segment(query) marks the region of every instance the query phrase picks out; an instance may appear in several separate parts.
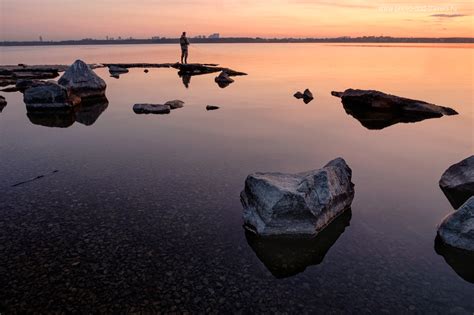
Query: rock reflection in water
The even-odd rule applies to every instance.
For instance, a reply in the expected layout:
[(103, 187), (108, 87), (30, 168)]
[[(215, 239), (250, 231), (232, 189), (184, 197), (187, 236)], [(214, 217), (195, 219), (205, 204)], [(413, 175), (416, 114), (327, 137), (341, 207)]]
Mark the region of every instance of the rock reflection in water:
[(378, 111), (373, 109), (369, 109), (365, 110), (360, 108), (357, 104), (353, 104), (347, 101), (343, 101), (343, 106), (347, 114), (351, 115), (361, 123), (361, 125), (370, 130), (380, 130), (399, 123), (412, 123), (422, 121), (426, 119), (439, 118), (434, 116), (432, 117), (427, 117), (413, 116), (405, 114), (401, 112), (391, 111)]
[(470, 283), (474, 283), (474, 254), (458, 249), (452, 247), (446, 244), (437, 236), (435, 240), (435, 250), (437, 254), (443, 256), (447, 264), (462, 278)]
[(72, 126), (76, 122), (80, 123), (87, 126), (93, 125), (97, 120), (101, 114), (105, 111), (109, 104), (107, 98), (99, 98), (83, 101), (81, 104), (70, 110), (58, 110), (36, 111), (30, 111), (26, 113), (31, 123), (47, 127), (66, 128)]
[(352, 214), (351, 209), (348, 209), (330, 224), (314, 238), (262, 238), (257, 236), (253, 233), (246, 230), (245, 235), (248, 243), (265, 266), (276, 278), (284, 278), (293, 276), (304, 271), (308, 266), (320, 264), (329, 250), (335, 243), (348, 225), (349, 227)]

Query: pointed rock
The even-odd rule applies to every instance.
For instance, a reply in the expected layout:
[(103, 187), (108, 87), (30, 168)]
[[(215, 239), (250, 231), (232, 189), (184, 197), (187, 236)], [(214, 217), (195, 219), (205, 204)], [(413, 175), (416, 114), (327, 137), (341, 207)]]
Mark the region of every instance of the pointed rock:
[(65, 72), (61, 78), (58, 81), (59, 84), (67, 88), (68, 93), (73, 94), (81, 98), (85, 98), (104, 97), (105, 95), (106, 84), (104, 80), (97, 75), (86, 63), (80, 60), (76, 60)]

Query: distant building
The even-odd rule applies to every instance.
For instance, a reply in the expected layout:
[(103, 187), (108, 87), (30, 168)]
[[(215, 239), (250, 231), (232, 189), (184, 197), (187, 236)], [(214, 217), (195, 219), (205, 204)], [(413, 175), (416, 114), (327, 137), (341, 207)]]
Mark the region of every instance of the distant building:
[(220, 38), (220, 34), (219, 33), (215, 33), (210, 35), (207, 37), (210, 39), (218, 39)]

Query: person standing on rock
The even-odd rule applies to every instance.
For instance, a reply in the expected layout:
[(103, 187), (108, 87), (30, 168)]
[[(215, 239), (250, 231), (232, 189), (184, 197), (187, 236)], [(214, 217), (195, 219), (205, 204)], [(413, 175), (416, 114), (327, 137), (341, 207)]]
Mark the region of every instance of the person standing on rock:
[(186, 32), (183, 32), (180, 38), (181, 54), (181, 62), (182, 64), (186, 64), (187, 63), (188, 53), (188, 47), (190, 44), (186, 36)]

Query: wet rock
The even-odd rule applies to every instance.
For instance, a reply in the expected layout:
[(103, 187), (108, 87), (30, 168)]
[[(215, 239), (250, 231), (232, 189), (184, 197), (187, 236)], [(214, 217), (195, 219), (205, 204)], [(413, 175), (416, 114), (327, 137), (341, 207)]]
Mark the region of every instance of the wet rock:
[(351, 181), (352, 173), (350, 168), (342, 158), (336, 158), (321, 169), (295, 174), (273, 173), (257, 173), (249, 175), (245, 182), (245, 188), (241, 194), (241, 200), (244, 210), (243, 216), (245, 227), (260, 236), (286, 236), (310, 237), (315, 236), (319, 233), (331, 222), (345, 210), (350, 207), (354, 196), (354, 185)]
[(352, 214), (350, 209), (345, 211), (333, 221), (321, 232), (315, 238), (262, 238), (248, 231), (245, 233), (247, 241), (258, 257), (275, 278), (284, 278), (293, 276), (304, 271), (308, 266), (320, 264), (329, 250), (350, 224)]
[(27, 89), (24, 93), (24, 101), (28, 111), (40, 110), (51, 110), (72, 108), (75, 104), (70, 101), (66, 88), (53, 82), (44, 82), (46, 83), (37, 86), (33, 86)]
[(7, 78), (4, 78), (0, 79), (0, 87), (4, 87), (6, 86), (13, 85), (17, 82), (16, 81), (15, 79)]
[(218, 85), (219, 87), (224, 88), (234, 82), (234, 80), (224, 71), (222, 71), (215, 79), (215, 81)]
[(449, 167), (443, 174), (439, 182), (440, 187), (454, 208), (458, 208), (467, 200), (472, 196), (474, 196), (474, 155), (473, 155)]
[(445, 260), (458, 275), (465, 280), (471, 283), (474, 283), (474, 254), (461, 250), (452, 247), (446, 244), (437, 236), (435, 240), (435, 249), (436, 253), (442, 256)]
[(437, 234), (443, 243), (457, 249), (466, 251), (474, 254), (474, 196), (466, 201), (458, 210), (453, 212), (443, 219), (439, 226)]
[(169, 114), (171, 110), (170, 106), (169, 105), (155, 104), (135, 104), (133, 107), (134, 112), (137, 114)]
[(332, 95), (341, 98), (346, 113), (357, 119), (362, 125), (368, 129), (382, 129), (398, 123), (405, 123), (416, 122), (432, 118), (438, 118), (447, 115), (454, 115), (459, 114), (453, 109), (432, 104), (422, 101), (399, 97), (381, 92), (372, 90), (359, 90), (349, 89), (343, 92), (331, 92)]
[(211, 105), (207, 105), (206, 108), (207, 111), (216, 110), (220, 108), (217, 106)]
[(173, 101), (169, 101), (164, 104), (164, 105), (168, 105), (169, 106), (171, 110), (179, 108), (182, 108), (184, 106), (184, 102), (180, 100), (171, 100)]
[(76, 60), (65, 72), (61, 78), (58, 81), (59, 84), (67, 88), (68, 93), (75, 95), (79, 97), (84, 98), (104, 97), (105, 95), (106, 84), (104, 80), (99, 77), (87, 64), (80, 60)]

